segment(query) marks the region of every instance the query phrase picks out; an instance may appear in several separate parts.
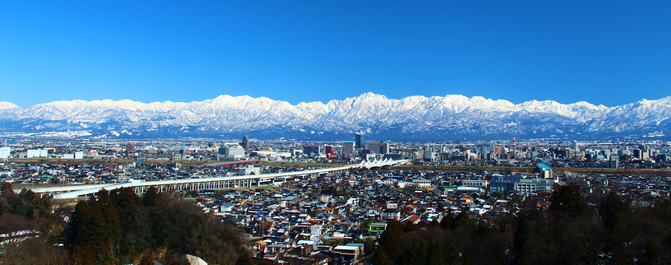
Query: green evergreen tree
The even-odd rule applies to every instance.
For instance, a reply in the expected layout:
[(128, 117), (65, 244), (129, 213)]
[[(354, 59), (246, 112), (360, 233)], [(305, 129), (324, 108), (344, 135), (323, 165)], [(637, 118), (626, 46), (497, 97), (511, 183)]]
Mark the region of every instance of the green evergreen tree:
[(422, 229), (421, 227), (411, 222), (408, 222), (405, 226), (403, 230), (404, 233), (412, 232), (413, 231)]
[(453, 230), (459, 228), (470, 230), (473, 230), (475, 227), (473, 222), (466, 211), (461, 211), (455, 218), (453, 222)]
[(106, 238), (106, 245), (110, 246), (116, 242), (119, 238), (121, 234), (122, 229), (120, 225), (118, 217), (116, 213), (115, 207), (111, 204), (106, 204), (102, 210), (102, 217), (104, 221), (101, 231)]
[(658, 264), (660, 259), (661, 253), (660, 249), (658, 248), (656, 243), (652, 240), (648, 239), (645, 246), (645, 251), (644, 258), (641, 263), (644, 264)]
[(155, 205), (158, 200), (159, 200), (160, 196), (156, 187), (152, 186), (151, 186), (145, 193), (142, 200), (143, 200), (143, 204), (146, 206), (151, 206)]
[(433, 219), (429, 225), (430, 228), (434, 228), (441, 227), (440, 223), (436, 220), (438, 219)]
[(409, 254), (405, 256), (409, 258), (409, 259), (406, 263), (406, 264), (415, 265), (422, 265), (427, 264), (428, 260), (425, 258), (429, 257), (427, 256), (425, 243), (426, 242), (422, 241), (420, 242), (416, 242), (412, 246)]
[(388, 223), (386, 228), (384, 232), (380, 235), (379, 244), (380, 245), (379, 249), (384, 250), (385, 258), (390, 262), (394, 262), (398, 261), (402, 262), (404, 259), (404, 254), (401, 248), (400, 243), (398, 239), (399, 235), (403, 234), (404, 224), (395, 220), (393, 220)]
[(443, 258), (442, 250), (441, 250), (439, 245), (432, 240), (429, 241), (428, 253), (429, 257), (428, 262), (429, 265), (441, 265), (445, 264), (445, 262)]
[(254, 264), (248, 253), (245, 250), (239, 257), (235, 264), (238, 265), (252, 265)]
[(34, 220), (41, 216), (44, 216), (49, 209), (47, 209), (49, 205), (43, 205), (38, 195), (31, 190), (24, 189), (19, 193), (15, 203), (14, 208), (12, 212), (30, 219)]
[(13, 190), (11, 183), (6, 182), (2, 182), (0, 189), (0, 216), (6, 213), (14, 213), (14, 207), (18, 198), (18, 196)]
[(621, 197), (615, 192), (610, 192), (606, 197), (600, 206), (600, 212), (603, 223), (605, 228), (611, 233), (615, 233), (622, 221), (623, 216), (631, 212), (629, 205), (622, 201)]
[(116, 189), (110, 192), (110, 196), (114, 204), (120, 221), (123, 226), (129, 226), (131, 222), (133, 222), (139, 210), (142, 205), (142, 199), (134, 192), (132, 188), (119, 188), (121, 189)]
[(364, 242), (364, 251), (366, 255), (368, 255), (373, 252), (375, 251), (375, 242), (372, 237), (368, 237)]
[(77, 264), (98, 264), (96, 256), (96, 254), (93, 249), (90, 245), (86, 245), (88, 246), (79, 247), (79, 246), (75, 248), (74, 262), (72, 263)]
[(454, 215), (451, 213), (449, 213), (445, 216), (444, 216), (440, 223), (442, 228), (448, 230), (453, 230), (454, 228), (454, 223), (453, 225), (454, 219)]
[(614, 264), (624, 264), (628, 259), (624, 244), (624, 237), (627, 229), (623, 223), (627, 215), (631, 214), (631, 210), (628, 204), (622, 201), (621, 197), (616, 192), (610, 192), (600, 205), (599, 212), (601, 215), (601, 220), (607, 232), (605, 235), (605, 252), (613, 252), (611, 260)]
[(583, 199), (580, 187), (574, 184), (567, 185), (563, 185), (556, 188), (553, 192), (550, 198), (550, 203), (549, 208), (550, 212), (557, 213), (565, 213), (570, 217), (574, 217), (581, 216), (586, 214), (586, 204)]
[(518, 218), (517, 227), (514, 237), (515, 256), (513, 260), (513, 264), (526, 264), (527, 250), (527, 243), (531, 238), (531, 230), (529, 222), (526, 216), (523, 215)]
[(93, 211), (86, 201), (79, 201), (76, 205), (70, 223), (71, 230), (73, 231), (71, 239), (68, 242), (74, 246), (85, 246), (87, 238), (90, 238), (92, 230), (91, 226), (92, 226)]
[(379, 248), (373, 255), (372, 262), (374, 265), (386, 265), (391, 264), (388, 256), (386, 252), (383, 248)]

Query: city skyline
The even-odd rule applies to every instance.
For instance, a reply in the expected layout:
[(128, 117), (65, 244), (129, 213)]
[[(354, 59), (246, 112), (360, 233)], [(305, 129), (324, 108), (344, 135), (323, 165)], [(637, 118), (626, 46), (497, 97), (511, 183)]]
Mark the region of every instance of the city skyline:
[(582, 101), (613, 107), (643, 99), (654, 100), (669, 96), (671, 49), (668, 45), (671, 5), (666, 2), (624, 3), (499, 3), (425, 2), (417, 4), (370, 2), (307, 3), (287, 2), (214, 3), (115, 2), (111, 3), (47, 3), (26, 1), (2, 4), (0, 19), (4, 25), (0, 42), (0, 86), (4, 96), (0, 99), (24, 107), (61, 100), (130, 100), (142, 102), (191, 102), (214, 98), (219, 95), (266, 97), (291, 103), (338, 100), (368, 92), (386, 95), (390, 97), (463, 95), (508, 100), (516, 104), (533, 100), (553, 100), (565, 104)]

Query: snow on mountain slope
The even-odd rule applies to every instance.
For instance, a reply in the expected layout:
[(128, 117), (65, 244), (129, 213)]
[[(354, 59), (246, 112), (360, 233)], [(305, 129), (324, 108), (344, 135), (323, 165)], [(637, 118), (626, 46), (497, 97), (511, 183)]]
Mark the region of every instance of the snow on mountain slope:
[(400, 99), (390, 99), (383, 95), (367, 93), (342, 100), (332, 100), (325, 104), (321, 102), (300, 103), (296, 105), (263, 97), (258, 98), (223, 95), (210, 100), (191, 102), (164, 102), (142, 103), (129, 100), (59, 101), (22, 108), (12, 104), (0, 104), (0, 125), (6, 130), (28, 131), (44, 129), (57, 130), (97, 130), (101, 134), (111, 131), (129, 130), (137, 133), (165, 131), (172, 133), (178, 128), (185, 133), (210, 132), (236, 133), (249, 131), (300, 132), (308, 131), (338, 133), (348, 133), (362, 129), (381, 134), (412, 134), (529, 135), (548, 134), (565, 135), (569, 133), (618, 134), (643, 130), (668, 130), (671, 125), (668, 118), (671, 113), (671, 97), (655, 100), (645, 100), (617, 107), (596, 106), (586, 102), (563, 104), (553, 101), (532, 101), (516, 104), (503, 100), (494, 100), (476, 96), (471, 98), (460, 95), (435, 96), (431, 97), (413, 96)]
[(613, 108), (612, 111), (606, 113), (601, 120), (610, 122), (597, 129), (608, 129), (616, 132), (637, 129), (647, 127), (653, 127), (671, 124), (669, 117), (671, 117), (671, 97), (667, 97), (659, 100), (648, 100), (644, 99), (635, 103), (631, 103)]
[(20, 107), (10, 102), (2, 101), (0, 101), (0, 110), (5, 109), (19, 108)]

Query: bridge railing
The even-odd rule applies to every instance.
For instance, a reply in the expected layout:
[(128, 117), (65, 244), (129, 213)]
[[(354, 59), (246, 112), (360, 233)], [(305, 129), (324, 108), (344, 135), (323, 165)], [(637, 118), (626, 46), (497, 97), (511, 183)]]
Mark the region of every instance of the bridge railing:
[(298, 176), (307, 175), (320, 174), (339, 171), (345, 171), (356, 168), (361, 168), (368, 169), (376, 167), (391, 166), (408, 162), (408, 160), (394, 160), (387, 159), (383, 160), (363, 161), (359, 164), (352, 164), (339, 167), (315, 169), (309, 170), (288, 172), (239, 176), (228, 176), (205, 178), (182, 179), (172, 180), (146, 181), (135, 181), (123, 183), (109, 184), (85, 185), (79, 185), (55, 187), (40, 188), (32, 191), (39, 193), (46, 193), (50, 194), (59, 193), (55, 198), (68, 198), (80, 196), (84, 194), (93, 194), (104, 188), (107, 189), (114, 189), (124, 187), (138, 187), (161, 186), (217, 182), (228, 181), (236, 181), (287, 178)]

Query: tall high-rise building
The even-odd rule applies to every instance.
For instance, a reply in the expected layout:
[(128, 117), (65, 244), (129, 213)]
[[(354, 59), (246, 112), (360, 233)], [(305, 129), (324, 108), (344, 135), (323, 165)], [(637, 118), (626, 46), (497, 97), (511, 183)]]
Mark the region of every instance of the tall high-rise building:
[(476, 144), (475, 148), (478, 154), (486, 154), (490, 152), (493, 152), (496, 146), (495, 145), (493, 142), (488, 142), (490, 143), (480, 143)]
[(355, 133), (355, 148), (365, 148), (365, 132), (361, 131)]
[(380, 154), (388, 154), (389, 152), (389, 143), (384, 142), (380, 142)]
[(369, 141), (367, 142), (366, 143), (366, 149), (370, 150), (376, 154), (379, 154), (380, 152), (380, 142), (378, 141)]
[(249, 147), (249, 140), (247, 135), (244, 135), (242, 139), (241, 145), (245, 151), (247, 151)]
[(343, 153), (345, 154), (349, 154), (353, 153), (354, 149), (355, 142), (345, 142), (343, 145)]

